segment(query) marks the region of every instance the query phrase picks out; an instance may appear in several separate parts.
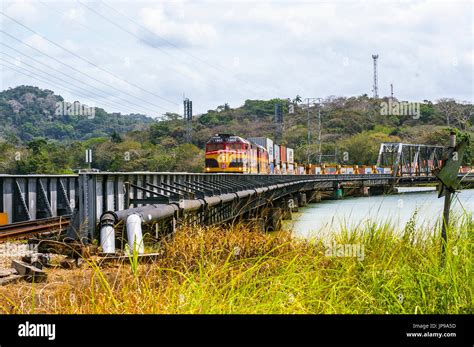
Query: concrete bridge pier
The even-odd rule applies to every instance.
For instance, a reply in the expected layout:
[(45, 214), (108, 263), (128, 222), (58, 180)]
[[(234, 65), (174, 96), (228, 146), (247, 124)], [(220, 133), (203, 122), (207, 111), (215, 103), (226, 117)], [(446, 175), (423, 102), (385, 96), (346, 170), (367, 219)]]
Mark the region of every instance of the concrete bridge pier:
[(314, 190), (310, 190), (312, 191), (308, 191), (305, 193), (306, 199), (306, 203), (309, 203), (320, 202), (322, 198), (322, 195), (320, 191)]
[(360, 186), (362, 187), (358, 188), (354, 195), (354, 196), (359, 197), (366, 197), (370, 196), (370, 187), (366, 186)]
[(307, 205), (307, 197), (306, 193), (300, 193), (299, 192), (298, 197), (299, 206), (303, 207)]
[(293, 203), (289, 198), (284, 198), (282, 199), (281, 200), (280, 205), (282, 209), (282, 219), (285, 220), (292, 220), (292, 207), (291, 207)]
[(277, 231), (281, 229), (281, 227), (283, 216), (283, 209), (280, 207), (273, 207), (267, 209), (267, 215), (265, 221), (265, 230), (268, 231)]

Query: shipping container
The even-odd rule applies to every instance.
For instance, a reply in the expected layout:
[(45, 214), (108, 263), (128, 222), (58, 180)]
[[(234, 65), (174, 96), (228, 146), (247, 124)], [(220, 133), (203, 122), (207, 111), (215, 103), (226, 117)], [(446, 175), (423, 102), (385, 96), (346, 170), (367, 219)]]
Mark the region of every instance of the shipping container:
[(354, 174), (354, 168), (349, 166), (342, 166), (339, 171), (341, 175), (342, 174)]
[(287, 160), (287, 150), (286, 146), (280, 145), (280, 158), (281, 162), (285, 162), (286, 164)]
[(263, 147), (268, 151), (269, 157), (269, 161), (273, 163), (274, 157), (274, 145), (272, 140), (268, 138), (264, 137), (251, 137), (253, 138), (248, 138), (248, 140), (254, 143)]
[(274, 144), (274, 159), (275, 165), (279, 164), (280, 162), (280, 146), (276, 144)]
[(274, 172), (275, 174), (279, 174), (281, 173), (280, 164), (276, 164), (274, 168)]
[(294, 150), (292, 148), (288, 148), (286, 149), (287, 153), (287, 162), (290, 163), (294, 163)]
[(372, 170), (373, 170), (371, 166), (363, 166), (363, 173), (366, 174), (372, 174)]
[(295, 174), (294, 168), (294, 164), (289, 163), (287, 164), (288, 166), (287, 173), (290, 174)]
[(0, 225), (3, 225), (8, 224), (8, 214), (4, 212), (0, 212)]
[(275, 172), (275, 170), (274, 163), (272, 162), (269, 163), (270, 174), (274, 174)]

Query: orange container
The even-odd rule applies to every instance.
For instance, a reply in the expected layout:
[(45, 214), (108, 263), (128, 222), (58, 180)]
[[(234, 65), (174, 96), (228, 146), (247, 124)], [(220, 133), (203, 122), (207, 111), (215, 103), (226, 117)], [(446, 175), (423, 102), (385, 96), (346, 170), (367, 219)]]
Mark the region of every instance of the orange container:
[(6, 213), (0, 212), (0, 225), (3, 225), (8, 224), (8, 214)]

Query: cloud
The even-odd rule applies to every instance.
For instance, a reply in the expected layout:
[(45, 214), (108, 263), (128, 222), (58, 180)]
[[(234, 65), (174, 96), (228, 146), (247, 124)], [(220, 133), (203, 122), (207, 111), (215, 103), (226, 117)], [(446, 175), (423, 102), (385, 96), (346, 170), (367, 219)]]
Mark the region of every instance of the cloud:
[(142, 34), (144, 38), (144, 42), (154, 47), (165, 46), (170, 46), (166, 41), (172, 42), (177, 46), (193, 46), (206, 45), (215, 40), (217, 36), (217, 32), (212, 25), (192, 20), (188, 21), (189, 16), (185, 16), (179, 9), (172, 11), (177, 17), (171, 17), (166, 10), (164, 6), (160, 5), (155, 5), (151, 7), (142, 8), (139, 12), (139, 16), (143, 26), (150, 31), (142, 30)]
[(5, 1), (2, 5), (4, 11), (7, 15), (16, 19), (24, 23), (30, 24), (35, 23), (40, 19), (40, 12), (35, 5), (35, 2), (32, 0), (18, 0), (14, 1)]
[(64, 21), (68, 22), (69, 21), (75, 21), (84, 24), (87, 22), (86, 18), (85, 11), (83, 8), (79, 7), (74, 7), (68, 9), (64, 12), (62, 17)]

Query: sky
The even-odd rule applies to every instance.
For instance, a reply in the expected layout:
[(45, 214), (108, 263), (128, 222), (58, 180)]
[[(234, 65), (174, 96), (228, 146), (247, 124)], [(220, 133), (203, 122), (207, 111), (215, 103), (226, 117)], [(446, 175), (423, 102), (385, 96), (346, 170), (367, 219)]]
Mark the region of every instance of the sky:
[(435, 100), (445, 97), (473, 103), (474, 93), (474, 1), (261, 1), (191, 1), (35, 0), (1, 0), (0, 27), (0, 86), (2, 90), (20, 85), (34, 85), (52, 90), (66, 99), (104, 108), (107, 112), (142, 113), (156, 117), (168, 112), (182, 113), (184, 96), (193, 100), (193, 113), (198, 114), (227, 103), (232, 107), (239, 107), (247, 99), (293, 98), (297, 95), (303, 97), (354, 96), (373, 93), (373, 54), (378, 54), (378, 83), (380, 96), (389, 96), (391, 83), (397, 99), (412, 101)]

